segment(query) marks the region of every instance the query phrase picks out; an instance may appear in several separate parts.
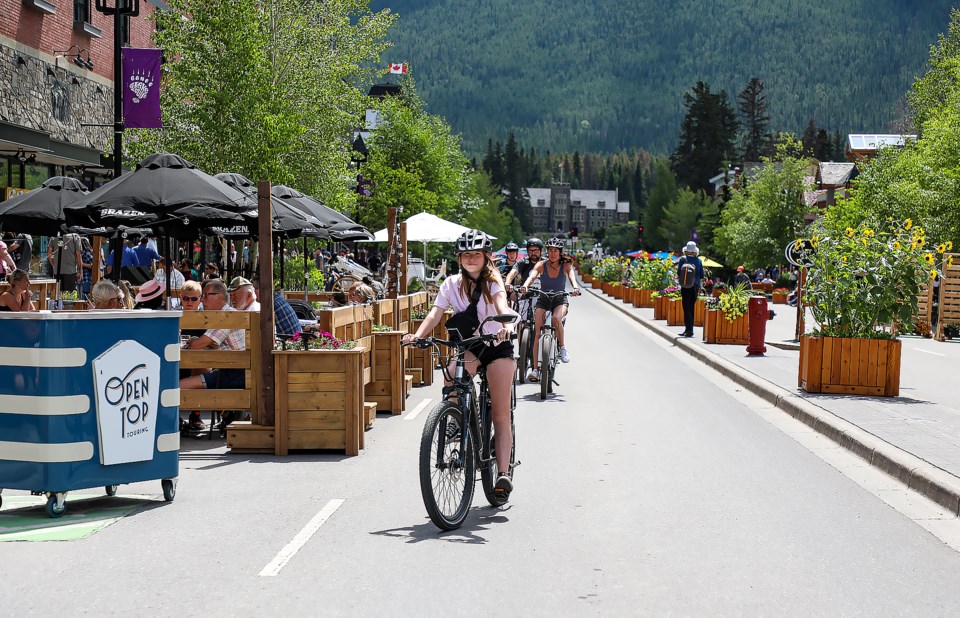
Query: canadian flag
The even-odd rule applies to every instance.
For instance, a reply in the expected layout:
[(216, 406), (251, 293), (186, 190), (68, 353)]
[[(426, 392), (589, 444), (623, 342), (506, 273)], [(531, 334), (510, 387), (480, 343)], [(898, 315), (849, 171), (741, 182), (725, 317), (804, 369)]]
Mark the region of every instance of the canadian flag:
[(404, 74), (408, 73), (408, 68), (406, 63), (400, 63), (398, 64), (389, 64), (389, 74)]

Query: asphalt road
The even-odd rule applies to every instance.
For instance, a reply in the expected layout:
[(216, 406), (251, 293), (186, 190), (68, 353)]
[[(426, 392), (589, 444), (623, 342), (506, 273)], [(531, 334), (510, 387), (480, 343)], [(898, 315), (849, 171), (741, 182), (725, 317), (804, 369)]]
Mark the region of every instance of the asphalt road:
[[(516, 489), (507, 508), (487, 508), (478, 487), (474, 509), (462, 530), (441, 534), (426, 518), (417, 481), (417, 444), (429, 406), (414, 419), (381, 416), (368, 436), (362, 456), (300, 455), (284, 458), (226, 455), (220, 442), (185, 441), (177, 501), (163, 504), (158, 482), (121, 487), (121, 495), (143, 495), (143, 507), (89, 537), (78, 541), (0, 543), (0, 585), (3, 615), (237, 615), (241, 616), (502, 614), (507, 615), (957, 615), (960, 611), (960, 555), (913, 520), (941, 517), (946, 528), (957, 523), (925, 503), (893, 508), (849, 473), (840, 449), (810, 450), (809, 439), (770, 419), (765, 406), (651, 336), (594, 297), (573, 298), (568, 341), (573, 362), (560, 368), (556, 397), (541, 403), (532, 385), (519, 388)], [(407, 409), (439, 396), (439, 386), (414, 390)], [(316, 532), (296, 548), (283, 551), (312, 520)]]

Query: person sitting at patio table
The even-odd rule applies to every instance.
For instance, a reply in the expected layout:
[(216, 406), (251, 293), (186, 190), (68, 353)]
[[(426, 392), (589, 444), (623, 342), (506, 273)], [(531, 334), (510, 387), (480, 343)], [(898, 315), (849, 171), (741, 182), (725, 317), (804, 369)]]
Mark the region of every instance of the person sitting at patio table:
[[(302, 327), (296, 313), (288, 301), (278, 292), (274, 290), (274, 320), (275, 330), (277, 334), (291, 336), (302, 331)], [(251, 281), (255, 291), (258, 287), (259, 283), (258, 275), (255, 273)]]
[(162, 308), (164, 299), (163, 297), (164, 289), (159, 281), (151, 279), (141, 285), (135, 299), (137, 309), (141, 309), (158, 310)]
[(233, 308), (240, 311), (260, 311), (260, 304), (257, 299), (253, 284), (245, 278), (237, 276), (231, 281), (228, 289), (230, 296), (230, 301)]
[(35, 310), (29, 285), (29, 276), (27, 272), (16, 268), (9, 277), (10, 289), (0, 294), (0, 311), (8, 311), (12, 312), (31, 311)]
[[(241, 389), (245, 387), (245, 371), (241, 369), (214, 369), (207, 372), (180, 379), (180, 388), (188, 390), (207, 389)], [(185, 349), (194, 350), (210, 349), (215, 350), (245, 350), (244, 331), (237, 329), (209, 329), (202, 335), (192, 339), (184, 345)], [(234, 311), (227, 303), (228, 293), (223, 281), (218, 278), (204, 282), (202, 295), (204, 311)], [(198, 411), (191, 411), (189, 425), (191, 429), (203, 429), (204, 427)]]
[(91, 290), (89, 300), (94, 309), (107, 310), (125, 309), (125, 300), (124, 295), (118, 286), (108, 279), (103, 279), (94, 284)]

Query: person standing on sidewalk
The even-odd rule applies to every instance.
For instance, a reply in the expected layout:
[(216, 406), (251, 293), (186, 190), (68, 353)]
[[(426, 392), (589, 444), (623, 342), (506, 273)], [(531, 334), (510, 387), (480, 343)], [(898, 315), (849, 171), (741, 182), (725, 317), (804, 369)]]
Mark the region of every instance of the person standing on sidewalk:
[(681, 333), (680, 337), (693, 337), (693, 326), (696, 301), (704, 274), (702, 263), (698, 256), (699, 250), (695, 242), (691, 241), (686, 244), (683, 250), (684, 255), (678, 260), (678, 279), (680, 284), (685, 330)]

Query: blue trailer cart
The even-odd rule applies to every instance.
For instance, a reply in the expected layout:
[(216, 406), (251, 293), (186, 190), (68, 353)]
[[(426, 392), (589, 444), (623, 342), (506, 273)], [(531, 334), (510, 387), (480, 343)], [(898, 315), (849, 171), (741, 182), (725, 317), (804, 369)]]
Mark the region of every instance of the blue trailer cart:
[(160, 479), (165, 500), (174, 500), (179, 462), (179, 311), (86, 311), (55, 313), (41, 311), (29, 313), (0, 313), (0, 488), (27, 490), (47, 496), (47, 514), (57, 518), (66, 511), (66, 492), (104, 486), (108, 495), (114, 495), (118, 485)]

